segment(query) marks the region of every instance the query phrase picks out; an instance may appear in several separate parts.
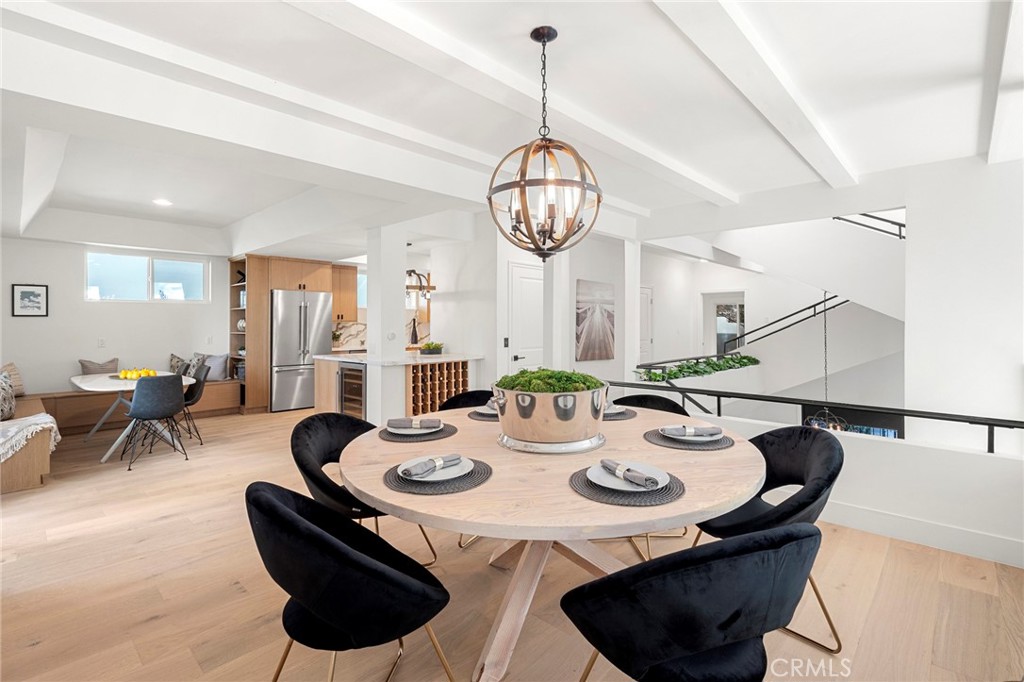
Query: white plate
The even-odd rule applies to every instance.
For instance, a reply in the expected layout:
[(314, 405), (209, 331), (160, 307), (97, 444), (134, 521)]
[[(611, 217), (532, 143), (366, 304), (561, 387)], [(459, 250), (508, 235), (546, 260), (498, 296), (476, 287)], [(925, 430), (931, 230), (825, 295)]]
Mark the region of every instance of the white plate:
[(646, 492), (659, 489), (668, 484), (670, 480), (669, 474), (654, 466), (637, 462), (619, 462), (631, 468), (658, 479), (658, 487), (648, 489), (619, 478), (608, 472), (599, 464), (591, 466), (586, 473), (588, 479), (595, 484), (605, 488), (628, 492)]
[(398, 435), (412, 436), (419, 435), (424, 435), (438, 431), (442, 429), (444, 425), (442, 421), (442, 425), (435, 428), (401, 428), (386, 426), (388, 432)]
[(463, 456), (462, 460), (459, 464), (436, 470), (429, 475), (417, 477), (406, 477), (401, 474), (402, 470), (419, 463), (433, 459), (432, 457), (419, 457), (406, 461), (399, 465), (398, 472), (400, 477), (410, 481), (435, 482), (449, 480), (466, 474), (473, 470), (475, 464), (470, 458)]
[(493, 407), (489, 405), (480, 406), (475, 408), (474, 411), (479, 414), (488, 415), (492, 416), (497, 414), (497, 410)]
[(624, 412), (626, 408), (623, 406), (609, 403), (605, 408), (604, 414), (611, 415), (620, 414)]
[(668, 438), (682, 442), (693, 443), (705, 443), (715, 441), (721, 439), (724, 435), (724, 433), (715, 435), (705, 436), (687, 436), (673, 435), (665, 432), (665, 427), (659, 428), (659, 433)]

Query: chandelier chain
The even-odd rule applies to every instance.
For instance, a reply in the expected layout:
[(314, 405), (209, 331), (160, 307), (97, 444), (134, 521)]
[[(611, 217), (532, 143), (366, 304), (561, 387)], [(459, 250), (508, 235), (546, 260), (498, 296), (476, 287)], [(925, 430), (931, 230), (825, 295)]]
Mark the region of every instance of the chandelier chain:
[(541, 65), (542, 89), (542, 110), (541, 114), (542, 120), (542, 124), (538, 131), (541, 137), (547, 139), (550, 130), (546, 123), (547, 109), (547, 93), (546, 70), (546, 48), (547, 40), (542, 40)]
[(823, 292), (823, 344), (824, 366), (824, 399), (826, 404), (825, 408), (827, 412), (828, 394), (828, 341), (827, 318), (827, 298), (828, 292)]

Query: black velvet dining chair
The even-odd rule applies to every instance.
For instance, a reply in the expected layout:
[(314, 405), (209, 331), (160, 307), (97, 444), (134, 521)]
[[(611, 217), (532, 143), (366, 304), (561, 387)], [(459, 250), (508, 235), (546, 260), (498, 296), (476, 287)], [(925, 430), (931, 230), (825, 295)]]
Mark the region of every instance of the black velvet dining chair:
[(561, 598), (561, 608), (595, 650), (579, 679), (586, 681), (600, 652), (617, 668), (639, 682), (745, 682), (763, 679), (768, 669), (762, 635), (790, 623), (820, 544), (820, 531), (811, 524), (796, 524), (740, 536), (670, 554), (620, 571), (575, 588)]
[(337, 652), (380, 645), (397, 640), (400, 648), (387, 679), (391, 680), (404, 652), (404, 637), (423, 626), (444, 668), (449, 682), (454, 682), (452, 671), (429, 622), (449, 603), (450, 595), (438, 579), (421, 565), (345, 515), (332, 510), (318, 502), (271, 483), (256, 482), (249, 485), (245, 494), (247, 511), (256, 546), (270, 577), (290, 596), (282, 612), (282, 623), (289, 638), (274, 675), (274, 682), (278, 681), (294, 641), (314, 649), (332, 651), (328, 679), (333, 681)]
[(127, 416), (132, 420), (122, 448), (121, 459), (128, 453), (129, 457), (128, 471), (132, 471), (132, 466), (148, 445), (150, 454), (157, 440), (165, 440), (177, 451), (188, 457), (175, 416), (183, 409), (184, 399), (182, 378), (177, 375), (162, 375), (153, 377), (144, 377), (137, 380), (129, 410)]
[[(379, 518), (388, 515), (362, 502), (322, 470), (329, 463), (340, 463), (343, 449), (355, 438), (375, 428), (373, 424), (358, 418), (338, 413), (329, 412), (315, 414), (301, 420), (293, 429), (290, 444), (293, 458), (312, 497), (325, 506), (354, 520), (374, 519), (375, 528), (379, 534)], [(437, 554), (423, 526), (417, 524), (433, 558), (422, 566), (431, 566), (437, 561)]]
[[(761, 490), (750, 500), (736, 509), (716, 518), (697, 524), (699, 531), (692, 544), (697, 545), (703, 533), (718, 538), (728, 538), (747, 533), (798, 523), (814, 523), (822, 512), (843, 465), (844, 457), (842, 445), (830, 431), (806, 426), (793, 426), (776, 429), (749, 439), (765, 458), (766, 476)], [(840, 653), (842, 644), (839, 634), (813, 577), (809, 575), (808, 580), (834, 639), (835, 646), (831, 647), (788, 628), (783, 630), (805, 642), (834, 655)], [(777, 505), (764, 500), (763, 495), (772, 490), (793, 485), (801, 487)]]
[(637, 407), (664, 411), (682, 415), (689, 416), (688, 413), (682, 405), (667, 397), (653, 394), (635, 394), (621, 397), (613, 400), (613, 404), (630, 407)]
[(484, 406), (493, 396), (493, 391), (489, 390), (470, 390), (452, 396), (442, 402), (438, 409), (440, 411)]
[[(493, 391), (487, 390), (470, 390), (455, 395), (447, 399), (439, 406), (438, 410), (441, 411), (485, 406), (493, 396)], [(459, 548), (464, 549), (480, 538), (478, 535), (473, 535), (467, 539), (464, 534), (460, 533), (457, 543)]]
[(189, 408), (197, 404), (202, 397), (204, 391), (205, 385), (210, 369), (209, 365), (204, 364), (197, 368), (192, 377), (195, 381), (185, 389), (183, 409), (182, 411), (183, 421), (186, 431), (190, 438), (195, 437), (199, 440), (200, 445), (203, 445), (203, 440)]

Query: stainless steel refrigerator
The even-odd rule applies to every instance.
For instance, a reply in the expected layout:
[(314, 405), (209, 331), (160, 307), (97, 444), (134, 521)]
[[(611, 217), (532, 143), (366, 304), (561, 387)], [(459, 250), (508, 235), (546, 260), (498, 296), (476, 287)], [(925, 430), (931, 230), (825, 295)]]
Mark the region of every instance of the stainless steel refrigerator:
[(271, 290), (271, 365), (270, 408), (272, 412), (312, 407), (314, 403), (314, 376), (313, 355), (330, 353), (332, 345), (332, 293), (323, 292)]

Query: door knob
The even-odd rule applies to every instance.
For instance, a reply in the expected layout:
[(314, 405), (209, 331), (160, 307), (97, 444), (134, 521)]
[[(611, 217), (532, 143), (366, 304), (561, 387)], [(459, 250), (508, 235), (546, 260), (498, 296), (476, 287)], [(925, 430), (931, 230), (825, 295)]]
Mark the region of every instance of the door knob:
[(526, 356), (524, 354), (523, 356), (517, 355), (513, 355), (512, 361), (526, 360)]

